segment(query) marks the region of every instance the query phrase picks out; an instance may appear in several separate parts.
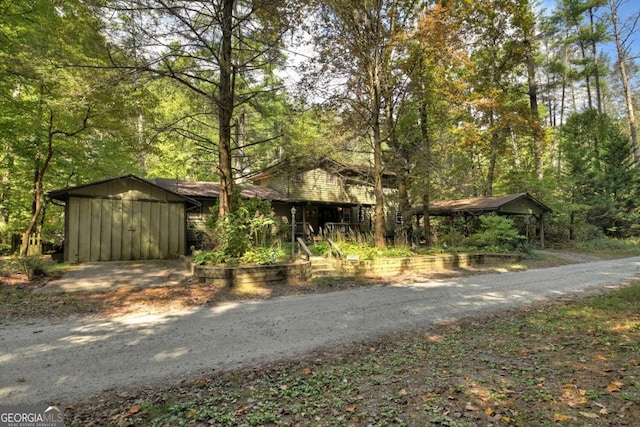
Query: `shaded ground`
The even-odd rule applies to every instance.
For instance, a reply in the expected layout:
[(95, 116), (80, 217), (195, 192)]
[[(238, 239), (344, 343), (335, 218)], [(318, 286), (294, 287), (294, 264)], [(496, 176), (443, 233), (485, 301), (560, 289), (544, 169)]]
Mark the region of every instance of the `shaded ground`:
[[(566, 260), (553, 254), (548, 254), (543, 257), (516, 262), (481, 265), (464, 269), (448, 270), (437, 270), (422, 274), (409, 274), (392, 278), (378, 279), (338, 278), (323, 278), (296, 285), (278, 285), (238, 289), (222, 288), (207, 284), (194, 283), (183, 280), (184, 286), (178, 286), (173, 282), (165, 286), (124, 286), (125, 282), (130, 284), (134, 280), (125, 275), (120, 282), (123, 286), (110, 286), (98, 292), (52, 293), (38, 293), (53, 279), (59, 279), (62, 273), (58, 272), (51, 276), (29, 280), (25, 274), (14, 269), (0, 269), (0, 308), (0, 324), (10, 322), (47, 318), (52, 321), (89, 316), (108, 316), (119, 315), (141, 311), (151, 313), (177, 308), (214, 305), (221, 302), (248, 299), (266, 299), (289, 295), (297, 295), (335, 291), (374, 285), (410, 283), (426, 279), (447, 278), (473, 274), (513, 271), (535, 268), (542, 268), (574, 262)], [(138, 280), (139, 284), (144, 284), (147, 280)], [(109, 283), (119, 283), (118, 279)], [(0, 260), (0, 268), (4, 261)]]
[(157, 425), (161, 426), (198, 425), (232, 426), (255, 425), (452, 426), (533, 426), (556, 425), (585, 426), (640, 426), (640, 285), (633, 285), (608, 296), (597, 296), (586, 299), (536, 303), (525, 309), (440, 325), (432, 329), (381, 338), (345, 347), (323, 349), (300, 359), (283, 361), (258, 368), (247, 368), (204, 377), (196, 380), (131, 390), (119, 390), (66, 407), (68, 425)]
[[(515, 425), (640, 426), (640, 286), (634, 284), (609, 297), (599, 296), (583, 300), (548, 301), (517, 310), (445, 324), (426, 330), (379, 338), (354, 345), (322, 349), (304, 357), (187, 380), (132, 389), (119, 389), (88, 400), (64, 403), (67, 425), (302, 425), (383, 425), (486, 426)], [(321, 281), (301, 286), (260, 288), (244, 294), (204, 285), (139, 289), (120, 289), (106, 292), (64, 295), (40, 295), (29, 292), (42, 285), (43, 279), (27, 283), (17, 275), (4, 275), (0, 294), (1, 322), (27, 321), (44, 317), (53, 320), (85, 315), (106, 316), (137, 311), (161, 311), (170, 307), (213, 305), (220, 301), (329, 291), (382, 283), (346, 279)], [(497, 265), (462, 271), (442, 271), (431, 274), (430, 278), (553, 266), (564, 262), (559, 255), (547, 255), (542, 259), (526, 261), (523, 265)], [(395, 281), (408, 283), (425, 276), (404, 276)]]

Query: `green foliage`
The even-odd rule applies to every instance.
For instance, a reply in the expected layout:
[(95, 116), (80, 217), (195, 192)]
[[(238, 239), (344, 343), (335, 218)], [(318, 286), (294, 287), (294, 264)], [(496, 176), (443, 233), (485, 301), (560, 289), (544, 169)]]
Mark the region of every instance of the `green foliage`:
[(584, 113), (573, 115), (563, 129), (562, 147), (567, 163), (567, 191), (572, 203), (586, 207), (582, 212), (577, 209), (572, 210), (573, 215), (583, 213), (585, 222), (597, 227), (604, 234), (615, 237), (625, 236), (635, 232), (633, 225), (638, 223), (640, 213), (636, 208), (640, 200), (638, 174), (632, 162), (629, 138), (621, 132), (619, 125), (609, 116), (590, 110)]
[(254, 247), (246, 252), (242, 257), (241, 260), (243, 264), (270, 265), (282, 262), (287, 259), (287, 253), (281, 248)]
[(3, 265), (3, 269), (18, 271), (26, 275), (29, 279), (33, 279), (37, 277), (43, 277), (49, 275), (49, 271), (51, 270), (53, 262), (37, 256), (29, 256), (25, 257), (12, 257), (10, 261)]
[(382, 248), (377, 248), (372, 245), (364, 245), (345, 241), (338, 245), (343, 254), (348, 255), (346, 254), (357, 255), (360, 259), (367, 260), (372, 260), (377, 258), (392, 257), (410, 257), (414, 255), (414, 253), (409, 246), (393, 246)]
[(480, 231), (471, 235), (471, 241), (480, 247), (486, 249), (511, 250), (515, 248), (519, 242), (523, 240), (525, 236), (521, 236), (515, 228), (513, 220), (506, 217), (495, 215), (484, 215), (480, 217)]
[(202, 263), (215, 264), (226, 264), (241, 261), (251, 248), (256, 252), (248, 256), (257, 259), (250, 262), (265, 261), (271, 260), (271, 255), (262, 253), (260, 248), (265, 248), (271, 244), (275, 222), (271, 208), (270, 201), (263, 201), (256, 199), (243, 200), (237, 199), (237, 209), (222, 219), (218, 219), (218, 210), (213, 208), (209, 222), (207, 233), (208, 244), (212, 247), (211, 251), (195, 256), (194, 261)]
[(576, 243), (574, 248), (588, 252), (599, 253), (610, 251), (621, 252), (625, 252), (631, 254), (640, 254), (640, 238), (628, 238), (624, 239), (607, 237), (598, 238), (577, 242)]

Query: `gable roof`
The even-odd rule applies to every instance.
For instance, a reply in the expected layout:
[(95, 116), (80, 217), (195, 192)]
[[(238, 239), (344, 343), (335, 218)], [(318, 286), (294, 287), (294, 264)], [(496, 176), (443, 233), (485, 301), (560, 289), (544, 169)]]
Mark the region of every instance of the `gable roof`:
[[(219, 182), (178, 180), (167, 178), (155, 178), (154, 181), (157, 185), (170, 191), (192, 198), (218, 198), (220, 185)], [(284, 202), (288, 201), (287, 197), (275, 190), (270, 188), (248, 184), (234, 184), (240, 191), (240, 196), (245, 199), (254, 198), (265, 200)]]
[[(265, 178), (280, 173), (295, 170), (305, 171), (317, 168), (321, 168), (341, 176), (352, 177), (368, 178), (373, 176), (373, 168), (368, 166), (352, 165), (348, 165), (326, 157), (311, 165), (295, 167), (291, 165), (291, 159), (285, 159), (273, 165), (255, 173), (249, 176), (248, 179), (253, 180)], [(396, 176), (395, 172), (386, 171), (382, 173), (385, 178), (391, 178)]]
[[(495, 212), (496, 213), (518, 215), (537, 215), (548, 212), (552, 212), (551, 209), (527, 193), (517, 193), (500, 196), (474, 197), (453, 200), (434, 202), (429, 206), (429, 213), (436, 216), (440, 215), (442, 216), (457, 213), (476, 215)], [(418, 206), (411, 209), (411, 215), (421, 214), (424, 207)]]
[(52, 199), (66, 202), (70, 196), (77, 195), (82, 196), (86, 196), (90, 195), (90, 189), (104, 185), (118, 182), (133, 181), (147, 185), (170, 194), (175, 197), (184, 201), (193, 206), (198, 206), (201, 204), (192, 198), (185, 194), (181, 194), (170, 189), (163, 187), (152, 181), (130, 174), (121, 176), (88, 183), (56, 190), (49, 192), (48, 196)]

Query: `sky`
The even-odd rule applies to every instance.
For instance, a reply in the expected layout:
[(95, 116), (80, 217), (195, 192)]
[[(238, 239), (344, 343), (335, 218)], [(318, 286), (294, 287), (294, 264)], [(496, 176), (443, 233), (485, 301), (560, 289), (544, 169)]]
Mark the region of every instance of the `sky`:
[[(622, 26), (633, 17), (640, 14), (640, 0), (622, 0), (618, 12), (618, 25)], [(631, 57), (640, 57), (640, 21), (634, 31), (636, 32), (629, 38), (629, 44), (631, 47)], [(545, 13), (549, 14), (555, 9), (559, 0), (541, 0), (541, 6)], [(613, 42), (609, 42), (604, 45), (604, 51), (608, 53), (612, 60), (617, 60), (617, 53)], [(611, 12), (608, 6), (603, 6), (596, 11), (596, 15), (600, 15)]]

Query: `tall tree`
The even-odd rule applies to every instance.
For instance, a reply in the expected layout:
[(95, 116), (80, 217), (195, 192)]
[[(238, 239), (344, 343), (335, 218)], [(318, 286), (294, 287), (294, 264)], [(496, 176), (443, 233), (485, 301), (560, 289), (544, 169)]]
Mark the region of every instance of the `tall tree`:
[[(329, 0), (320, 4), (319, 15), (321, 27), (317, 34), (316, 43), (321, 52), (320, 58), (326, 68), (330, 70), (332, 80), (341, 79), (348, 88), (333, 99), (349, 107), (367, 131), (367, 136), (371, 142), (375, 199), (374, 228), (375, 246), (380, 247), (385, 246), (385, 220), (383, 184), (382, 180), (384, 168), (383, 149), (387, 146), (395, 126), (390, 104), (395, 103), (391, 98), (397, 94), (396, 88), (390, 86), (393, 81), (390, 62), (393, 58), (396, 40), (408, 19), (413, 1), (366, 0), (356, 3), (344, 0)], [(385, 117), (385, 105), (389, 107)]]
[[(291, 20), (297, 15), (292, 1), (267, 0), (258, 2), (239, 0), (185, 1), (171, 0), (116, 0), (108, 3), (115, 19), (125, 14), (129, 20), (132, 15), (134, 21), (127, 26), (129, 32), (119, 41), (122, 47), (128, 39), (136, 38), (135, 44), (142, 53), (143, 63), (137, 64), (114, 60), (114, 65), (119, 68), (145, 72), (157, 77), (169, 79), (183, 86), (196, 96), (205, 98), (209, 104), (203, 114), (217, 130), (217, 135), (198, 135), (199, 141), (206, 141), (217, 147), (216, 173), (220, 181), (219, 217), (223, 218), (232, 210), (233, 176), (232, 144), (235, 113), (240, 106), (250, 102), (257, 102), (259, 95), (274, 88), (269, 86), (270, 76), (276, 65), (282, 62), (281, 48)], [(114, 29), (111, 37), (118, 38)]]
[[(0, 134), (7, 156), (0, 167), (11, 174), (11, 189), (3, 194), (3, 198), (12, 200), (11, 213), (3, 208), (5, 217), (14, 216), (10, 219), (22, 229), (22, 241), (21, 254), (26, 254), (29, 237), (44, 222), (45, 196), (46, 189), (57, 183), (68, 183), (64, 178), (87, 169), (74, 163), (81, 151), (84, 162), (91, 162), (92, 155), (104, 153), (99, 141), (109, 137), (114, 120), (119, 122), (119, 136), (125, 139), (121, 113), (125, 113), (124, 103), (113, 86), (109, 75), (98, 75), (89, 68), (72, 67), (68, 64), (77, 63), (93, 66), (104, 60), (99, 54), (104, 51), (104, 40), (98, 32), (100, 25), (92, 10), (81, 1), (70, 1), (57, 5), (45, 0), (26, 3), (12, 2), (3, 9), (0, 37), (4, 39), (0, 53), (7, 65), (2, 69), (2, 102), (0, 106), (0, 127), (8, 126), (13, 132)], [(93, 140), (79, 138), (91, 129)], [(30, 194), (30, 198), (20, 197), (19, 193)]]
[(630, 136), (631, 136), (633, 157), (636, 166), (640, 166), (640, 148), (638, 140), (637, 124), (636, 124), (634, 103), (627, 68), (627, 64), (630, 54), (630, 37), (634, 34), (636, 25), (640, 16), (640, 13), (636, 13), (632, 17), (620, 26), (619, 19), (619, 12), (620, 6), (624, 4), (625, 0), (609, 0), (608, 2), (612, 26), (613, 39), (615, 43), (617, 56), (617, 64), (620, 75), (623, 88)]

